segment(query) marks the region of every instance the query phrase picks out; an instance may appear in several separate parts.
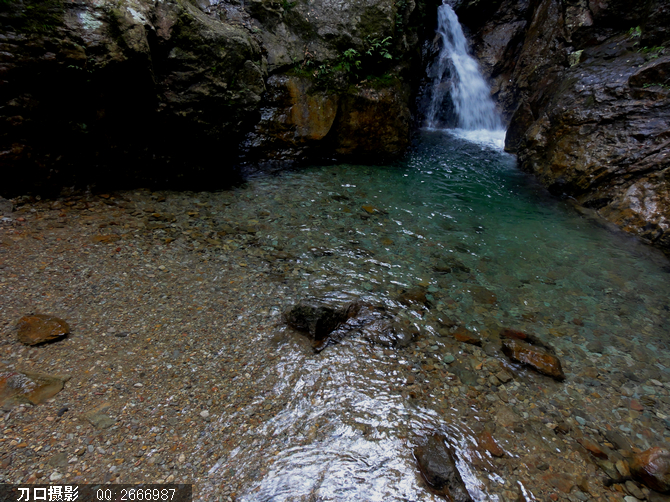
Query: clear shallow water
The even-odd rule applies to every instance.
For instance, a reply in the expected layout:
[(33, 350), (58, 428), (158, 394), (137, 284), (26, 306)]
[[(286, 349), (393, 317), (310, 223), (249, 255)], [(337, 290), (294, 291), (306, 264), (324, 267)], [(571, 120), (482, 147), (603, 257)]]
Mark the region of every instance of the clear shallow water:
[[(613, 427), (641, 449), (663, 442), (670, 409), (670, 362), (666, 332), (668, 312), (667, 260), (660, 254), (578, 215), (570, 205), (556, 200), (516, 168), (514, 158), (494, 148), (467, 141), (445, 131), (424, 131), (406, 160), (390, 166), (336, 165), (255, 178), (236, 193), (226, 211), (234, 218), (267, 221), (257, 245), (266, 252), (282, 251), (293, 259), (278, 269), (291, 285), (291, 297), (275, 298), (277, 310), (305, 296), (345, 292), (404, 311), (422, 332), (409, 348), (397, 350), (376, 346), (355, 333), (317, 355), (285, 327), (277, 328), (276, 399), (288, 404), (271, 420), (248, 433), (246, 442), (210, 469), (214, 478), (231, 466), (254, 478), (241, 500), (432, 500), (418, 474), (411, 449), (428, 433), (443, 432), (460, 457), (459, 467), (474, 500), (507, 500), (521, 492), (542, 501), (555, 486), (546, 474), (556, 471), (572, 476), (603, 474), (578, 454), (579, 446), (569, 437), (552, 432), (558, 422), (593, 438)], [(501, 354), (458, 342), (440, 330), (439, 319), (450, 318), (494, 343), (501, 328), (519, 329), (534, 334), (555, 347), (568, 377), (563, 384), (510, 365)], [(424, 287), (432, 307), (423, 313), (402, 307), (395, 301), (404, 288)], [(477, 446), (477, 434), (490, 431), (507, 456), (496, 460)], [(516, 375), (510, 383), (491, 383), (491, 376), (504, 367)], [(643, 412), (631, 412), (629, 399), (652, 399)], [(449, 274), (439, 270), (445, 260), (460, 267)], [(255, 405), (273, 397), (262, 396)]]

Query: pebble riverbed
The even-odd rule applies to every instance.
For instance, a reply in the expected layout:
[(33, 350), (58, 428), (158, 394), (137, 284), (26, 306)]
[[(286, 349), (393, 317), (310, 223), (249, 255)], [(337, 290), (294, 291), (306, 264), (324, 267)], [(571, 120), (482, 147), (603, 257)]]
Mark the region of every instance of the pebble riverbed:
[[(566, 247), (563, 262), (524, 246), (529, 268), (510, 269), (505, 252), (485, 253), (460, 238), (462, 220), (475, 237), (488, 232), (467, 214), (448, 231), (454, 243), (427, 233), (434, 220), (384, 200), (381, 187), (359, 183), (375, 168), (336, 166), (272, 176), (260, 176), (231, 191), (196, 193), (138, 190), (109, 193), (71, 193), (56, 200), (14, 199), (14, 212), (0, 220), (0, 363), (3, 369), (69, 375), (65, 388), (47, 403), (0, 412), (0, 483), (136, 483), (193, 482), (196, 500), (385, 500), (442, 500), (427, 490), (411, 451), (420, 438), (439, 430), (460, 455), (458, 465), (474, 501), (563, 500), (578, 501), (670, 500), (630, 481), (604, 486), (605, 478), (622, 478), (632, 452), (670, 443), (670, 358), (665, 330), (668, 313), (665, 261), (639, 246), (625, 252), (644, 264), (645, 270), (603, 264), (597, 252), (575, 255)], [(281, 312), (301, 298), (341, 291), (403, 309), (395, 299), (407, 288), (424, 288), (430, 308), (404, 308), (420, 334), (407, 348), (385, 347), (354, 332), (317, 354), (306, 337), (286, 327)], [(555, 348), (567, 378), (561, 383), (511, 364), (494, 341), (504, 327), (534, 333)], [(57, 342), (29, 348), (16, 341), (16, 321), (30, 312), (51, 314), (68, 321), (72, 334)], [(481, 341), (481, 346), (459, 342), (451, 335), (462, 327)], [(99, 410), (114, 421), (98, 429), (85, 416)], [(448, 253), (450, 267), (434, 267)], [(573, 273), (582, 276), (582, 287), (569, 280)]]

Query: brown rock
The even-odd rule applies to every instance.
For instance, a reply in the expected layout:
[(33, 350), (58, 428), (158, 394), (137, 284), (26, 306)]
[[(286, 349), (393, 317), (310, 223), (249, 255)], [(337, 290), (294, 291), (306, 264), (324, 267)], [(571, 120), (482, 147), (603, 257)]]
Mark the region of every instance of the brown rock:
[(523, 364), (543, 374), (560, 381), (565, 379), (560, 360), (541, 347), (534, 346), (520, 340), (508, 339), (503, 341), (502, 348), (503, 353), (513, 361)]
[(575, 485), (575, 481), (573, 477), (567, 474), (559, 473), (551, 473), (542, 477), (543, 480), (558, 490), (564, 493), (569, 493)]
[(32, 372), (0, 371), (0, 407), (6, 408), (23, 403), (37, 405), (56, 395), (63, 388), (64, 384), (69, 378), (65, 376), (46, 375)]
[(96, 235), (91, 237), (91, 241), (94, 243), (112, 243), (117, 241), (121, 238), (117, 235), (113, 235), (112, 234), (108, 235)]
[(480, 448), (488, 452), (495, 457), (500, 457), (504, 456), (504, 451), (496, 442), (492, 435), (488, 431), (484, 431), (477, 436), (477, 441)]
[[(386, 88), (377, 89), (360, 85), (340, 98), (340, 109), (334, 127), (337, 133), (336, 140), (336, 152), (341, 155), (355, 155), (378, 159), (398, 157), (409, 145), (411, 122), (411, 114), (408, 106), (410, 87), (398, 81)], [(383, 116), (387, 119), (383, 121), (378, 120)]]
[(17, 324), (18, 332), (18, 340), (25, 345), (36, 345), (42, 343), (59, 339), (67, 335), (70, 330), (68, 324), (64, 321), (58, 318), (52, 316), (40, 314), (22, 317)]
[(446, 437), (437, 434), (429, 437), (424, 445), (419, 446), (414, 449), (414, 454), (422, 475), (433, 491), (446, 497), (453, 502), (472, 502), (461, 476), (456, 466), (454, 453), (446, 445)]
[(639, 411), (644, 411), (644, 408), (638, 400), (632, 399), (631, 399), (630, 403), (630, 407), (632, 410)]
[(403, 304), (407, 306), (420, 305), (427, 306), (429, 302), (426, 296), (426, 289), (420, 286), (416, 286), (408, 290), (404, 290), (398, 297), (398, 301)]
[(468, 289), (473, 299), (476, 303), (492, 305), (497, 303), (497, 298), (496, 294), (486, 288), (482, 286), (474, 285), (470, 285)]
[(661, 492), (670, 492), (670, 450), (659, 447), (654, 447), (635, 455), (630, 464), (630, 469), (632, 477), (652, 489)]
[(577, 441), (580, 444), (593, 455), (598, 458), (607, 459), (608, 455), (601, 449), (599, 445), (589, 439), (585, 438), (578, 438)]
[(460, 327), (453, 333), (453, 337), (457, 340), (461, 342), (479, 346), (483, 345), (480, 337), (475, 333), (463, 327)]

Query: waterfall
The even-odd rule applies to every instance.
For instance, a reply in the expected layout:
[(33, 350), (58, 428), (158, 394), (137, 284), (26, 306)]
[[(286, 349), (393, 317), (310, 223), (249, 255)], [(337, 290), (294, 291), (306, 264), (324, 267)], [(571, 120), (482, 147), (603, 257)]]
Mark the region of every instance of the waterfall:
[[(427, 127), (436, 128), (438, 124), (436, 119), (446, 94), (450, 94), (459, 128), (465, 131), (495, 131), (504, 133), (501, 119), (491, 98), (489, 87), (481, 75), (477, 61), (468, 54), (467, 42), (457, 16), (451, 6), (445, 3), (438, 8), (438, 22), (437, 35), (441, 37), (442, 45), (439, 55), (434, 64), (431, 101), (427, 113)], [(450, 86), (443, 82), (444, 76), (450, 76)]]

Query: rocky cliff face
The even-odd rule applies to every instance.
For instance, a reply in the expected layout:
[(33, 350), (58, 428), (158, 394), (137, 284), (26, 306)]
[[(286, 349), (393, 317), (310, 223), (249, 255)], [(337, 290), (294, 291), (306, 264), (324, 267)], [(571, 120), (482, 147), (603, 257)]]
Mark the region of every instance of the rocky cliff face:
[(493, 83), (493, 91), (510, 123), (507, 136), (507, 150), (517, 153), (522, 168), (535, 174), (554, 193), (570, 197), (631, 233), (670, 250), (670, 187), (666, 178), (670, 164), (670, 4), (661, 0), (645, 0), (633, 7), (624, 1), (546, 0), (535, 1), (517, 0), (490, 1), (472, 0), (461, 3), (459, 15), (471, 30), (477, 53)]
[(215, 162), (227, 149), (234, 148), (246, 123), (254, 121), (264, 88), (266, 71), (259, 43), (242, 27), (218, 21), (190, 3), (172, 0), (157, 3), (141, 0), (113, 1), (7, 0), (0, 4), (2, 25), (0, 61), (0, 124), (0, 167), (5, 175), (3, 188), (63, 184), (101, 177), (101, 170), (107, 170), (107, 178), (122, 177), (139, 173), (153, 175), (169, 161)]
[[(121, 179), (161, 181), (166, 178), (195, 179), (206, 171), (220, 179), (233, 176), (239, 153), (248, 160), (297, 160), (309, 155), (355, 155), (392, 156), (402, 152), (409, 142), (409, 96), (407, 55), (417, 50), (420, 11), (413, 0), (366, 0), (359, 2), (324, 0), (254, 0), (245, 2), (217, 0), (0, 0), (0, 166), (5, 176), (0, 191), (4, 194), (28, 188), (39, 191), (72, 183)], [(370, 127), (381, 112), (395, 117), (388, 127)]]

